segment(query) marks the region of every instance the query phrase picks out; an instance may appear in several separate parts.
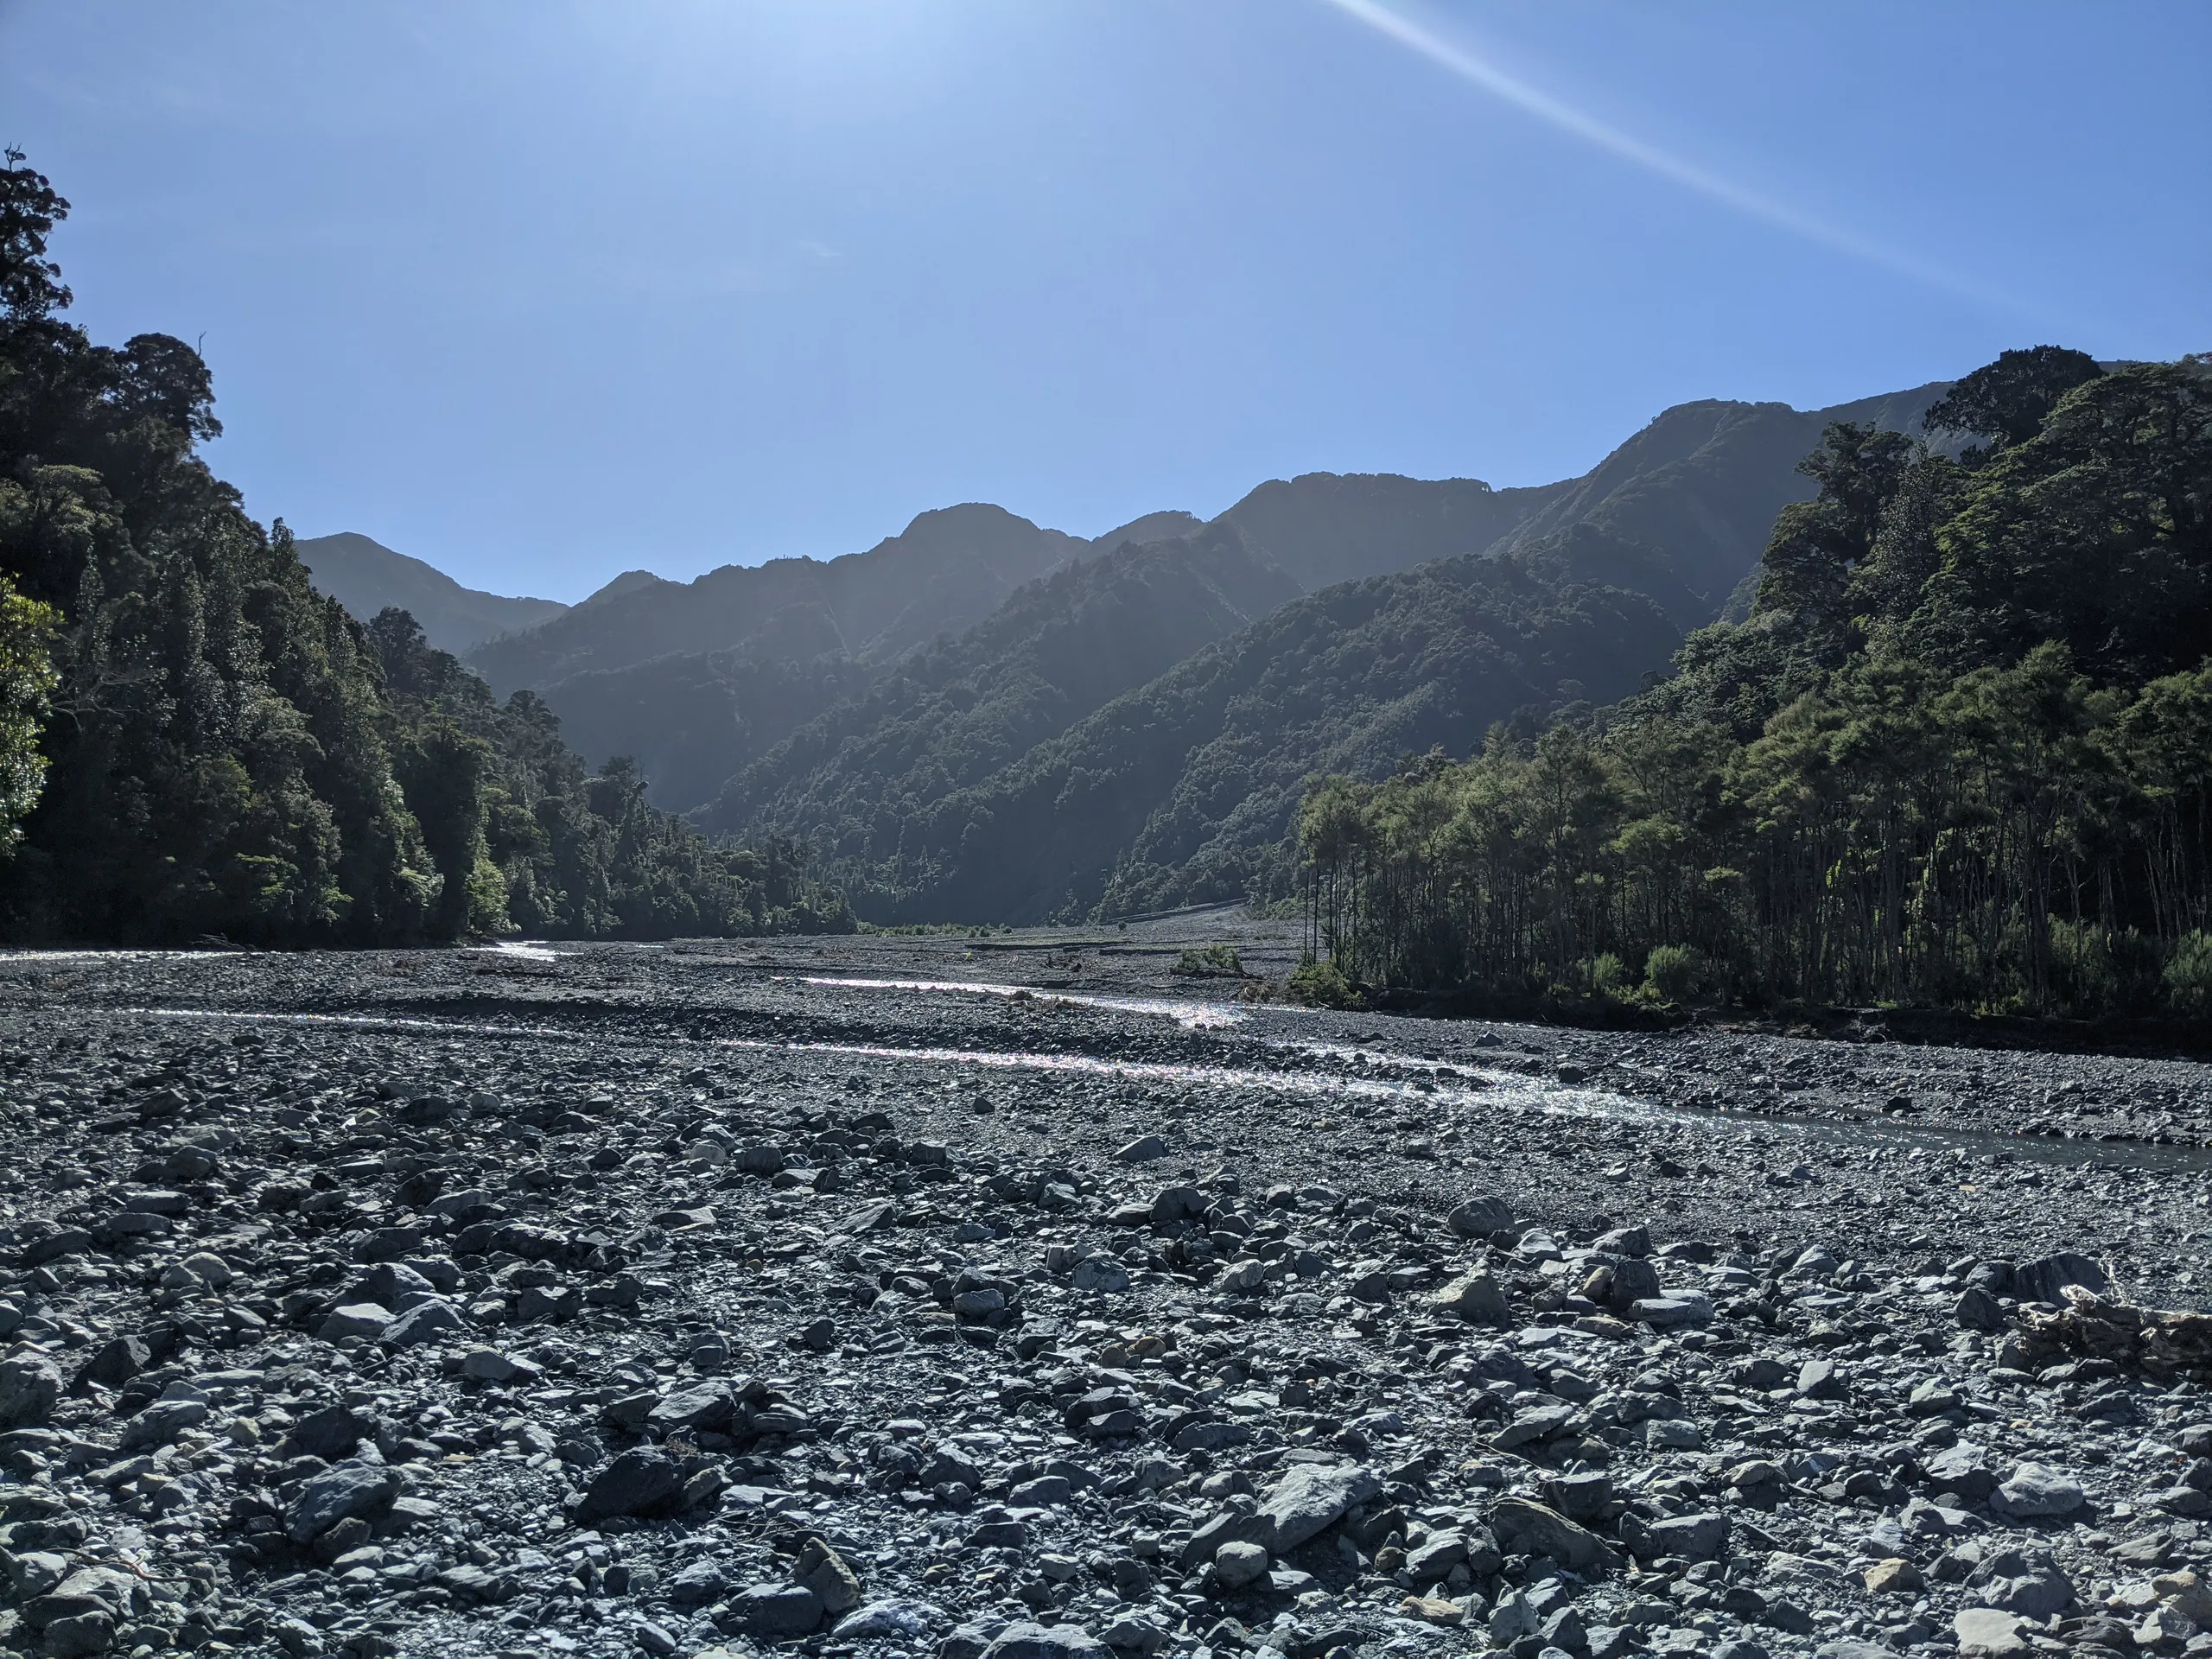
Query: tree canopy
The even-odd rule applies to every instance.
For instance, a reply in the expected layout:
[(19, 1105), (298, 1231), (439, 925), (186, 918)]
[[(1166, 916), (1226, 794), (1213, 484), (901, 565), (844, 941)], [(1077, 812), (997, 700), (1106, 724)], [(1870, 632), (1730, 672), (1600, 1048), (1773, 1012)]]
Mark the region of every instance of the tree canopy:
[(1934, 406), (1928, 425), (1988, 438), (1959, 459), (1863, 426), (1835, 424), (1804, 466), (1821, 490), (1777, 520), (1749, 617), (1693, 633), (1664, 684), (1532, 737), (1500, 729), (1465, 763), (1421, 763), (1375, 785), (1328, 779), (1309, 791), (1300, 819), (1313, 945), (1348, 973), (1392, 984), (1589, 992), (1643, 985), (1645, 995), (1852, 1003), (1885, 1001), (2089, 1016), (2212, 1007), (2212, 379), (2196, 360), (2101, 370), (2082, 353), (2045, 347), (2005, 354)]
[(449, 657), (429, 652), (403, 613), (364, 627), (312, 588), (284, 525), (260, 526), (197, 452), (219, 430), (207, 366), (183, 340), (155, 334), (104, 346), (64, 319), (70, 298), (46, 245), (69, 205), (13, 151), (0, 172), (0, 569), (11, 586), (0, 590), (0, 818), (21, 817), (20, 846), (0, 869), (0, 928), (16, 938), (176, 942), (209, 934), (270, 944), (404, 943), (519, 930), (585, 936), (751, 931), (785, 924), (838, 925), (842, 906), (807, 884), (791, 849), (725, 849), (644, 804), (634, 772), (618, 764), (589, 779), (541, 704), (522, 695), (503, 705)]

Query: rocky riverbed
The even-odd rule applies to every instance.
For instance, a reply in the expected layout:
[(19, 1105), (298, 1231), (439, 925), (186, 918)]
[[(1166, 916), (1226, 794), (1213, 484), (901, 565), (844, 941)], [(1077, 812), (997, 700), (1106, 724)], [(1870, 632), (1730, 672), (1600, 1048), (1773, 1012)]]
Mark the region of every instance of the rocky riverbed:
[(1627, 1037), (1239, 1005), (1234, 983), (1170, 973), (1183, 944), (1231, 940), (1249, 966), (1279, 971), (1295, 948), (1282, 929), (1211, 917), (1105, 933), (306, 956), (53, 954), (0, 958), (1, 1650), (27, 1654), (672, 1655), (798, 1649), (885, 1659), (1316, 1659), (1331, 1653), (1703, 1656), (2212, 1653), (2212, 1410), (2189, 1355), (2135, 1334), (2113, 1305), (2198, 1307), (2212, 1267), (2212, 1093), (2203, 1065), (1698, 1032)]

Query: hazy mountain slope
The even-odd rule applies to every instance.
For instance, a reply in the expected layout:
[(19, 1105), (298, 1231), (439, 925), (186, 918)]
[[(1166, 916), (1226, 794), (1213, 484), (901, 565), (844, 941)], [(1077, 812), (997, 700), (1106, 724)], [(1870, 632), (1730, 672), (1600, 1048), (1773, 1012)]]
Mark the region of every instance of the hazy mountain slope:
[(1795, 469), (1829, 423), (1840, 420), (1870, 421), (1891, 429), (1917, 430), (1919, 417), (1945, 390), (1938, 385), (1817, 410), (1800, 411), (1783, 404), (1705, 401), (1671, 407), (1583, 477), (1563, 487), (1505, 537), (1501, 547), (1522, 546), (1576, 524), (1588, 524), (1623, 541), (1663, 551), (1681, 583), (1697, 601), (1692, 609), (1674, 613), (1685, 628), (1713, 620), (1737, 584), (1756, 566), (1782, 506), (1812, 497), (1814, 483)]
[(387, 607), (397, 607), (412, 613), (432, 646), (459, 655), (495, 636), (536, 626), (563, 613), (569, 607), (550, 600), (502, 596), (467, 588), (426, 563), (386, 548), (363, 534), (343, 532), (295, 543), (316, 589), (336, 600), (356, 619), (365, 623)]
[(914, 656), (860, 698), (830, 709), (738, 775), (698, 821), (712, 830), (804, 829), (833, 836), (844, 857), (860, 866), (897, 861), (906, 821), (949, 792), (976, 783), (1121, 693), (1154, 678), (1208, 643), (1234, 632), (1297, 594), (1296, 585), (1235, 526), (1217, 524), (1177, 540), (1141, 545), (1128, 541), (1111, 554), (1064, 569), (1026, 588), (966, 636)]
[(1336, 587), (1293, 601), (1103, 708), (978, 783), (907, 809), (893, 856), (883, 829), (823, 825), (832, 868), (849, 883), (861, 913), (879, 919), (1027, 920), (1090, 910), (1107, 897), (1120, 910), (1237, 893), (1287, 826), (1303, 779), (1319, 769), (1375, 774), (1403, 753), (1438, 745), (1464, 753), (1491, 723), (1525, 704), (1558, 702), (1563, 680), (1575, 694), (1610, 699), (1634, 690), (1645, 666), (1664, 662), (1679, 633), (1655, 602), (1637, 594), (1560, 578), (1534, 550), (1498, 559), (1462, 557)]
[(676, 652), (714, 652), (758, 641), (760, 655), (799, 661), (828, 646), (859, 660), (885, 662), (946, 632), (959, 632), (986, 615), (1017, 587), (1090, 550), (1090, 543), (987, 505), (971, 504), (922, 513), (902, 532), (865, 552), (830, 560), (781, 559), (753, 567), (725, 566), (688, 583), (657, 582), (609, 595), (522, 635), (493, 643), (471, 654), (470, 664), (502, 692), (525, 686), (542, 690), (575, 673), (619, 669)]
[[(917, 649), (979, 622), (1026, 578), (1120, 546), (1189, 535), (1199, 522), (1185, 512), (1151, 513), (1087, 543), (995, 508), (973, 505), (927, 514), (866, 555), (720, 570), (686, 585), (632, 572), (549, 626), (485, 647), (474, 660), (497, 683), (530, 683), (549, 700), (588, 759), (637, 756), (661, 807), (691, 810), (779, 742)], [(1478, 480), (1313, 474), (1261, 485), (1216, 519), (1264, 550), (1297, 591), (1406, 569), (1433, 559), (1545, 544), (1574, 530), (1577, 556), (1599, 580), (1650, 594), (1679, 629), (1711, 621), (1758, 556), (1777, 512), (1812, 488), (1795, 467), (1831, 418), (1913, 425), (1941, 386), (1820, 410), (1714, 401), (1676, 406), (1634, 435), (1582, 478), (1537, 487), (1496, 490)], [(796, 825), (803, 800), (826, 812), (864, 777), (886, 783), (884, 753), (955, 754), (982, 729), (942, 700), (840, 709), (833, 747), (778, 762), (815, 773), (848, 764), (860, 770), (842, 783), (780, 771), (736, 788), (709, 815), (718, 827), (737, 830), (754, 810)], [(972, 782), (976, 764), (1001, 765), (1000, 733), (957, 765), (897, 772), (908, 804)], [(1041, 742), (1092, 705), (1081, 698), (1036, 699), (1017, 728)], [(880, 753), (854, 722), (887, 721)], [(1003, 630), (984, 636), (1019, 652), (1024, 643)], [(976, 659), (963, 656), (962, 676), (987, 677)], [(916, 735), (926, 721), (945, 722), (934, 739)]]
[(1394, 474), (1310, 474), (1260, 485), (1219, 517), (1245, 531), (1309, 592), (1349, 580), (1402, 569), (1431, 559), (1482, 551), (1505, 537), (1567, 485), (1497, 491), (1478, 479), (1418, 480)]
[(863, 693), (874, 677), (872, 669), (834, 652), (804, 661), (755, 658), (742, 648), (733, 652), (677, 653), (616, 670), (586, 671), (561, 681), (543, 694), (571, 747), (595, 767), (620, 754), (632, 757), (649, 785), (649, 799), (663, 810), (686, 811), (711, 798), (733, 773), (801, 725), (841, 701)]

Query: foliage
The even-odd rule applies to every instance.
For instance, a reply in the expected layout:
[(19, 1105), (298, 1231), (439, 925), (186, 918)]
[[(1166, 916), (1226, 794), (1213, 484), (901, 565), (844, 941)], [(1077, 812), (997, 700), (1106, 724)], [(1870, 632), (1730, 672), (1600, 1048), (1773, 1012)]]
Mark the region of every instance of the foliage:
[(1655, 995), (1668, 1004), (1686, 1004), (1696, 995), (1704, 976), (1704, 962), (1694, 947), (1681, 945), (1661, 945), (1654, 947), (1646, 957), (1645, 982)]
[(1179, 976), (1192, 977), (1244, 977), (1245, 970), (1236, 950), (1230, 945), (1217, 944), (1206, 946), (1185, 948), (1171, 971)]
[[(264, 531), (205, 465), (197, 446), (219, 433), (207, 368), (191, 347), (162, 334), (104, 347), (60, 317), (69, 300), (44, 247), (69, 205), (12, 152), (0, 175), (0, 565), (21, 595), (0, 597), (0, 806), (27, 802), (42, 760), (48, 781), (0, 877), (0, 925), (12, 938), (161, 942), (213, 934), (270, 945), (395, 944), (522, 929), (584, 936), (741, 931), (837, 921), (842, 908), (806, 883), (793, 847), (724, 852), (643, 804), (635, 776), (618, 766), (588, 780), (542, 704), (520, 697), (502, 707), (397, 612), (365, 629), (314, 589), (283, 523)], [(36, 759), (12, 759), (37, 718), (40, 647), (49, 632), (54, 690)]]
[(2212, 933), (2199, 930), (2190, 932), (2177, 942), (2163, 972), (2164, 994), (2171, 1006), (2178, 1012), (2196, 1019), (2212, 1019)]
[(40, 746), (41, 722), (49, 711), (50, 698), (59, 683), (51, 656), (60, 617), (50, 607), (21, 594), (4, 575), (0, 575), (0, 852), (11, 852), (21, 839), (21, 821), (35, 807), (44, 787), (48, 765)]
[(1313, 961), (1300, 963), (1288, 976), (1286, 988), (1290, 1001), (1306, 1006), (1335, 1009), (1355, 1010), (1365, 1007), (1365, 998), (1333, 961)]
[(1806, 464), (1820, 494), (1778, 517), (1750, 616), (1686, 640), (1673, 679), (1612, 709), (1554, 722), (1538, 736), (1499, 728), (1472, 759), (1371, 784), (1327, 779), (1308, 791), (1300, 817), (1313, 947), (1376, 983), (1526, 988), (1589, 982), (1605, 955), (1643, 963), (1653, 995), (1929, 1004), (2096, 1017), (2196, 1006), (2200, 938), (2212, 914), (2212, 415), (2207, 380), (2196, 365), (2138, 365), (2082, 378), (2077, 354), (2044, 351), (1968, 378), (1942, 414), (1994, 440), (1962, 461), (1862, 426), (1834, 425)]

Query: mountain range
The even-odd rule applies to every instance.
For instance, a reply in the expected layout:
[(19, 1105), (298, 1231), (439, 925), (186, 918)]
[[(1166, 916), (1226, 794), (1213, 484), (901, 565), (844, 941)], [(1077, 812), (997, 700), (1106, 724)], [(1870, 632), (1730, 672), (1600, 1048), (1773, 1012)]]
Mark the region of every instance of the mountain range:
[[(480, 634), (464, 658), (497, 691), (536, 690), (587, 760), (633, 756), (659, 804), (721, 835), (804, 836), (873, 920), (1025, 920), (1230, 898), (1281, 880), (1285, 836), (1305, 778), (1325, 770), (1370, 777), (1432, 746), (1464, 754), (1493, 722), (1581, 700), (1615, 700), (1664, 666), (1683, 634), (1722, 615), (1754, 569), (1780, 509), (1814, 493), (1796, 466), (1838, 419), (1910, 430), (1947, 387), (1940, 383), (1824, 410), (1710, 400), (1671, 407), (1579, 479), (1499, 491), (1477, 480), (1317, 474), (1263, 483), (1213, 520), (1154, 512), (1096, 539), (1077, 538), (983, 503), (935, 510), (860, 555), (725, 567), (683, 584), (632, 571), (575, 608), (478, 594), (356, 536), (300, 543), (321, 585), (329, 544), (359, 543), (397, 564), (354, 559), (338, 598), (359, 616), (418, 593), (442, 605), (440, 629), (487, 626), (485, 601), (551, 612)], [(360, 572), (393, 571), (383, 591)]]

